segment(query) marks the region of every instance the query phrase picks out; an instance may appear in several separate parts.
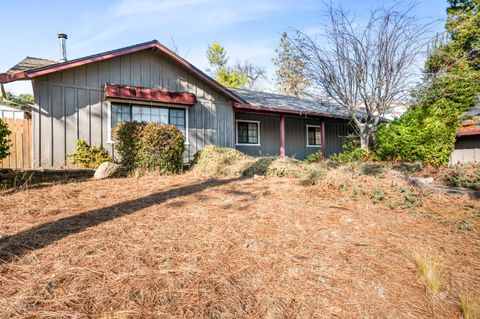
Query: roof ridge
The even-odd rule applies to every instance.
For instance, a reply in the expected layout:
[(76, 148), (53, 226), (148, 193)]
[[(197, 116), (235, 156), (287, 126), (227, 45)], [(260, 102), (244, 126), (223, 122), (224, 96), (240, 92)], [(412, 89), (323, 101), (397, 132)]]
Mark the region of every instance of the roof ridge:
[(24, 58), (33, 59), (42, 60), (47, 61), (51, 61), (56, 62), (58, 61), (44, 58), (40, 58), (31, 56), (27, 56)]

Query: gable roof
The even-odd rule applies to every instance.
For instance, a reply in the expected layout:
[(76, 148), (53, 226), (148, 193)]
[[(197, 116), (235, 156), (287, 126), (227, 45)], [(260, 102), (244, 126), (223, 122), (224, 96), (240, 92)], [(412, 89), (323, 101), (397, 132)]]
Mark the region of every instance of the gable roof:
[[(9, 70), (5, 73), (0, 74), (0, 83), (6, 83), (19, 80), (26, 80), (47, 74), (60, 71), (71, 68), (128, 54), (149, 49), (155, 49), (165, 54), (192, 73), (198, 76), (223, 93), (231, 98), (235, 101), (241, 103), (246, 102), (234, 93), (223, 86), (203, 72), (169, 49), (161, 44), (156, 40), (142, 43), (122, 48), (80, 58), (63, 62), (56, 62), (54, 61), (28, 57)], [(48, 63), (47, 61), (55, 63)]]
[(247, 102), (248, 103), (235, 103), (235, 107), (239, 109), (248, 109), (261, 111), (286, 113), (298, 115), (309, 115), (335, 118), (350, 119), (349, 115), (345, 109), (333, 104), (321, 103), (312, 99), (302, 98), (270, 93), (247, 90), (235, 89), (230, 89)]
[(177, 63), (192, 73), (196, 75), (233, 100), (234, 107), (238, 109), (244, 109), (289, 114), (293, 114), (303, 116), (308, 115), (344, 119), (350, 118), (347, 112), (342, 108), (332, 104), (322, 103), (309, 99), (262, 92), (236, 89), (228, 89), (219, 83), (171, 50), (160, 43), (156, 40), (146, 42), (137, 44), (64, 62), (60, 62), (32, 57), (27, 57), (6, 72), (0, 74), (0, 83), (6, 83), (21, 80), (25, 80), (91, 63), (129, 54), (144, 50), (158, 50), (171, 58)]
[(28, 57), (28, 56), (7, 71), (6, 73), (9, 74), (13, 74), (18, 72), (27, 71), (34, 69), (40, 68), (59, 63), (56, 61), (39, 58), (33, 57)]

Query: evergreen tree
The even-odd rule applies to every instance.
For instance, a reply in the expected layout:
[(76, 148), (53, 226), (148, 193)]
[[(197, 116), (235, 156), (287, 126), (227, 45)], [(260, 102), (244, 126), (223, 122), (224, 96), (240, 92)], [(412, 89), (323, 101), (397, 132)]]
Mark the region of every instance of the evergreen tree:
[(480, 0), (448, 0), (449, 6), (447, 10), (446, 37), (439, 37), (433, 45), (429, 58), (426, 64), (426, 72), (430, 74), (449, 72), (453, 70), (472, 70), (476, 71), (480, 70)]
[(457, 132), (465, 111), (474, 106), (478, 103), (477, 97), (480, 91), (479, 82), (480, 58), (479, 54), (480, 32), (480, 0), (448, 0), (449, 6), (447, 10), (446, 35), (435, 39), (426, 62), (426, 77), (416, 103), (398, 120), (383, 126), (378, 130), (377, 135), (378, 148), (376, 153), (383, 159), (397, 159), (411, 161), (417, 160), (434, 165), (448, 165), (449, 157), (454, 148)]
[(275, 51), (277, 55), (273, 60), (274, 65), (278, 68), (275, 72), (275, 82), (276, 88), (279, 93), (297, 97), (304, 95), (309, 84), (309, 81), (303, 72), (305, 67), (305, 62), (302, 56), (295, 49), (288, 40), (288, 37), (285, 31), (282, 35), (280, 45)]
[(215, 42), (207, 47), (207, 53), (206, 53), (209, 64), (212, 69), (206, 69), (210, 74), (216, 81), (225, 86), (231, 88), (240, 88), (244, 87), (248, 79), (246, 74), (240, 70), (235, 69), (228, 66), (228, 59), (227, 54), (225, 49), (219, 42)]

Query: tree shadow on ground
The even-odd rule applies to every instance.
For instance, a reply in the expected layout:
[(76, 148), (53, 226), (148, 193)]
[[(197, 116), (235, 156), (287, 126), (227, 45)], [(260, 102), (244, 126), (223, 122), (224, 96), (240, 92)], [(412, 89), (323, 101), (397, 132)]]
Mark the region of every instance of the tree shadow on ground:
[(35, 250), (40, 249), (72, 234), (78, 233), (86, 229), (120, 217), (134, 213), (138, 211), (164, 202), (169, 199), (173, 198), (184, 197), (204, 190), (211, 187), (221, 186), (241, 179), (239, 178), (231, 178), (233, 179), (210, 180), (190, 185), (179, 187), (164, 191), (151, 194), (147, 196), (126, 201), (109, 206), (88, 211), (72, 216), (67, 217), (40, 225), (0, 239), (0, 263), (7, 263), (28, 253)]

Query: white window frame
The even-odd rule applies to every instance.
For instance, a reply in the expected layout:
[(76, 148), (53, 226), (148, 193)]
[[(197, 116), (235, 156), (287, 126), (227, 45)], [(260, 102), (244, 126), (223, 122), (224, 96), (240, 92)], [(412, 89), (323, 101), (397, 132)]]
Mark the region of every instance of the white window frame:
[[(322, 126), (318, 125), (306, 125), (306, 146), (308, 147), (317, 148), (321, 148), (322, 146), (323, 135)], [(309, 144), (308, 135), (308, 130), (310, 127), (319, 128), (320, 130), (321, 135), (320, 144), (318, 145), (311, 145)]]
[[(238, 119), (237, 118), (235, 127), (236, 145), (239, 146), (261, 146), (260, 133), (261, 129), (260, 128), (260, 121), (252, 120), (246, 120)], [(239, 122), (246, 123), (255, 123), (257, 124), (258, 132), (258, 142), (257, 144), (243, 143), (239, 143), (238, 140), (238, 124)]]
[[(114, 142), (112, 139), (112, 125), (111, 121), (112, 117), (112, 105), (111, 101), (104, 101), (108, 103), (107, 110), (107, 121), (108, 119), (107, 128), (107, 139), (106, 143), (109, 144), (114, 144)], [(180, 107), (174, 106), (176, 107), (169, 107), (171, 108), (184, 109), (185, 111), (185, 140), (184, 144), (186, 145), (190, 145), (189, 140), (189, 108), (187, 107)]]

